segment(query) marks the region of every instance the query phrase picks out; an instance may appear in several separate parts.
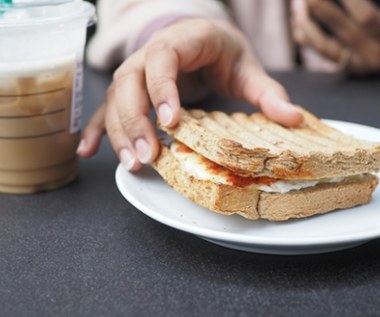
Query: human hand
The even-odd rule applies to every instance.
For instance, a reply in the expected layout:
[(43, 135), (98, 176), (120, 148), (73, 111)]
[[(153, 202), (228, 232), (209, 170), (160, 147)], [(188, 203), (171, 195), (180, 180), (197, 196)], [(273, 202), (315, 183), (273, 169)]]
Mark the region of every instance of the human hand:
[[(350, 73), (361, 75), (378, 72), (380, 71), (380, 9), (370, 0), (341, 0), (342, 7), (340, 7), (329, 0), (296, 0), (293, 9), (293, 31), (296, 42), (303, 46), (307, 46), (311, 47), (325, 57), (337, 63), (338, 68), (342, 71), (346, 71)], [(325, 33), (318, 24), (318, 21), (332, 31), (333, 35), (331, 36)]]
[(179, 73), (191, 74), (197, 71), (201, 71), (205, 85), (210, 85), (215, 91), (234, 98), (246, 101), (259, 107), (271, 119), (288, 126), (295, 126), (302, 122), (302, 116), (290, 102), (284, 88), (278, 83), (268, 76), (256, 61), (247, 42), (241, 33), (229, 22), (219, 20), (183, 19), (154, 34), (143, 48), (131, 55), (115, 72), (112, 83), (108, 90), (104, 103), (94, 115), (84, 131), (82, 141), (78, 149), (78, 154), (83, 157), (90, 157), (97, 151), (102, 135), (106, 129), (113, 148), (126, 168), (131, 171), (137, 171), (142, 164), (151, 163), (159, 153), (159, 144), (152, 124), (147, 116), (152, 104), (162, 126), (174, 127), (179, 122), (180, 96), (176, 81)]

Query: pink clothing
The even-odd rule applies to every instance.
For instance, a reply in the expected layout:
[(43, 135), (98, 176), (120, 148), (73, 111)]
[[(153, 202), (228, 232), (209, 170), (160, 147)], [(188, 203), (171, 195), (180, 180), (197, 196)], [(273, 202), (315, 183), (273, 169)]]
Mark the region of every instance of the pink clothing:
[[(225, 5), (215, 0), (99, 0), (98, 5), (98, 14), (99, 20), (96, 34), (90, 42), (87, 52), (88, 63), (95, 68), (103, 70), (111, 69), (119, 64), (127, 57), (143, 45), (153, 32), (160, 29), (181, 18), (194, 16), (224, 19), (232, 19), (246, 35), (256, 55), (266, 69), (273, 70), (291, 70), (295, 65), (294, 43), (292, 39), (290, 23), (291, 11), (289, 7), (290, 0), (227, 0)], [(334, 69), (335, 65), (319, 56), (315, 51), (306, 49), (302, 51), (305, 65), (309, 70), (330, 71)]]

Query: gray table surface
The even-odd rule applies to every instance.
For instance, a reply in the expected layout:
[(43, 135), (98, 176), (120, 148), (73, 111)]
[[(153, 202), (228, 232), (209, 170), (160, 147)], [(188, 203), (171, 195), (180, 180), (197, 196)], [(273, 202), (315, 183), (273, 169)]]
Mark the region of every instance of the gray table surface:
[[(380, 316), (380, 240), (375, 240), (356, 248), (328, 254), (297, 256), (279, 256), (247, 253), (216, 246), (189, 234), (172, 229), (149, 218), (130, 205), (120, 194), (115, 184), (114, 177), (117, 160), (106, 139), (97, 157), (81, 162), (79, 179), (72, 184), (56, 191), (26, 196), (0, 194), (0, 316), (309, 316)], [(380, 78), (341, 80), (333, 76), (296, 73), (273, 74), (287, 87), (294, 101), (300, 103), (322, 117), (355, 122), (380, 127)], [(85, 77), (85, 121), (100, 102), (111, 77), (86, 70)], [(234, 110), (249, 111), (249, 106), (211, 97), (203, 103), (210, 109), (222, 108), (229, 112)]]

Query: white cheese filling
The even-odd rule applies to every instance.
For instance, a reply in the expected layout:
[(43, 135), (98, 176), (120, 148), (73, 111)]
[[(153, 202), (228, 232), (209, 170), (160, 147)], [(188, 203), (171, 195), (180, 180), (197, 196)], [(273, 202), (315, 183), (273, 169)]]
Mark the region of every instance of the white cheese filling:
[(298, 179), (290, 180), (279, 180), (275, 182), (270, 185), (262, 185), (258, 186), (258, 189), (265, 192), (278, 193), (286, 193), (293, 190), (300, 190), (306, 188), (313, 187), (321, 183), (337, 183), (343, 181), (344, 177), (337, 177), (335, 178), (330, 178), (318, 180), (296, 180)]
[[(196, 178), (202, 180), (206, 180), (221, 184), (229, 185), (233, 185), (229, 179), (230, 172), (227, 170), (222, 170), (214, 171), (207, 166), (203, 157), (197, 153), (189, 149), (188, 151), (183, 151), (183, 145), (174, 142), (171, 147), (171, 151), (180, 163), (182, 167), (187, 173)], [(247, 186), (252, 187), (256, 187), (256, 189), (266, 192), (275, 193), (286, 193), (293, 190), (300, 190), (306, 188), (313, 187), (321, 183), (336, 183), (341, 182), (346, 178), (342, 177), (333, 177), (335, 178), (330, 178), (315, 180), (299, 180), (295, 179), (283, 180), (279, 180), (271, 182), (270, 185), (262, 184), (252, 184)], [(349, 176), (352, 177), (361, 177), (361, 175), (356, 176)]]

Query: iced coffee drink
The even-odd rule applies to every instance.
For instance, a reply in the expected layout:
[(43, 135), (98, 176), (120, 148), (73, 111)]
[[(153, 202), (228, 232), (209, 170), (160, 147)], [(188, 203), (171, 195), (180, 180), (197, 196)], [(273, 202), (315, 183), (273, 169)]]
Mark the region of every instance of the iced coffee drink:
[(75, 93), (73, 89), (75, 65), (74, 60), (56, 63), (53, 69), (34, 69), (26, 64), (21, 68), (8, 71), (8, 76), (0, 75), (0, 191), (20, 193), (32, 192), (56, 188), (75, 179), (77, 160), (75, 153), (79, 138), (79, 125), (80, 113), (74, 113), (79, 107), (75, 103), (81, 100), (75, 100)]
[[(44, 2), (39, 6), (37, 1), (30, 7), (26, 6), (9, 8), (0, 17), (0, 37), (1, 41), (0, 60), (0, 191), (10, 193), (30, 193), (58, 188), (72, 181), (77, 176), (77, 161), (76, 150), (79, 140), (82, 103), (82, 65), (85, 30), (93, 7), (87, 4), (82, 8), (84, 2), (80, 0), (71, 0), (49, 5)], [(79, 14), (81, 8), (86, 10)], [(14, 16), (22, 18), (14, 20)]]

